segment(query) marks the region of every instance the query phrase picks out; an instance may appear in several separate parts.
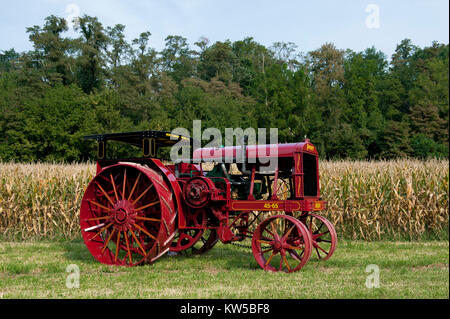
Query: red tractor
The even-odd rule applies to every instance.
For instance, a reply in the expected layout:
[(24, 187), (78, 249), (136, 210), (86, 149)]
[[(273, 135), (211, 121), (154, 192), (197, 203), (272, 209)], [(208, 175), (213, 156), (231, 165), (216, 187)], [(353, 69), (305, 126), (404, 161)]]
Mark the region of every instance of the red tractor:
[[(133, 266), (144, 263), (151, 263), (170, 251), (174, 254), (188, 253), (200, 254), (210, 250), (218, 241), (244, 246), (240, 243), (250, 237), (252, 251), (257, 263), (265, 270), (295, 272), (302, 268), (313, 254), (323, 260), (330, 258), (336, 248), (337, 238), (336, 232), (330, 221), (314, 213), (325, 209), (326, 202), (320, 200), (318, 154), (315, 146), (306, 139), (300, 143), (265, 145), (247, 145), (217, 148), (201, 148), (194, 151), (190, 159), (167, 164), (160, 158), (165, 149), (181, 142), (193, 144), (191, 138), (160, 131), (139, 132), (93, 135), (85, 138), (98, 140), (97, 174), (88, 185), (81, 203), (80, 224), (84, 242), (95, 259), (104, 264)], [(130, 159), (107, 159), (106, 150), (107, 141), (124, 142), (142, 149), (142, 156)], [(276, 166), (269, 168), (267, 162), (271, 155), (269, 148), (276, 149)], [(232, 163), (223, 160), (228, 156)]]

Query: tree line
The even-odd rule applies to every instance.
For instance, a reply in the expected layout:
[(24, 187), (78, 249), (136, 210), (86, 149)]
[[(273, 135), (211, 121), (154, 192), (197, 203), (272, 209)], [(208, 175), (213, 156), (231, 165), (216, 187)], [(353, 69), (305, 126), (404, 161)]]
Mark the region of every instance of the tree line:
[(75, 38), (67, 37), (68, 25), (64, 18), (51, 15), (45, 19), (43, 25), (26, 28), (33, 50), (19, 53), (12, 49), (0, 51), (0, 161), (83, 161), (95, 158), (95, 146), (81, 138), (89, 134), (145, 130), (171, 130), (177, 127), (191, 128), (193, 119), (201, 119), (203, 127), (230, 128), (279, 128), (279, 142), (302, 141), (305, 135), (317, 146), (322, 157), (329, 159), (368, 159), (449, 157), (449, 45), (434, 42), (428, 47), (419, 48), (408, 38), (400, 42), (390, 59), (374, 47), (359, 52), (338, 49), (333, 43), (326, 43), (316, 50), (301, 54), (295, 43), (275, 42), (270, 48), (260, 44), (250, 37), (237, 41), (219, 41), (212, 43), (202, 36), (191, 48), (183, 36), (172, 35), (165, 38), (165, 46), (160, 52), (151, 47), (151, 32), (144, 32), (130, 42), (125, 39), (125, 25), (105, 26), (95, 17), (85, 15), (77, 20)]

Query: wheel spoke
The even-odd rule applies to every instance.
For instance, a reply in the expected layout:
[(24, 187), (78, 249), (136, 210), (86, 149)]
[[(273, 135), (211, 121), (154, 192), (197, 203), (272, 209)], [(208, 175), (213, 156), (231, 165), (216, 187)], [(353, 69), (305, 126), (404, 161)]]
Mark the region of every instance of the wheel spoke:
[(126, 245), (128, 252), (129, 260), (130, 264), (132, 264), (132, 260), (131, 251), (129, 246), (129, 242), (127, 234), (127, 232), (124, 232), (125, 242), (126, 240)]
[(91, 240), (98, 236), (98, 235), (107, 229), (114, 224), (113, 223), (112, 221), (111, 223), (110, 223), (104, 227), (97, 233), (91, 238)]
[(111, 185), (112, 183), (113, 187), (116, 200), (117, 201), (119, 201), (119, 198), (117, 192), (115, 183), (111, 172), (110, 173)]
[(125, 200), (125, 196), (126, 180), (127, 176), (126, 175), (126, 167), (124, 170), (123, 188), (122, 195), (122, 200)]
[(128, 201), (130, 201), (131, 198), (138, 183), (139, 179), (141, 175), (141, 173), (139, 173), (139, 174), (130, 193), (128, 197)]
[(108, 244), (112, 237), (115, 231), (115, 229), (113, 229), (113, 230), (105, 243), (101, 251), (103, 253), (106, 248), (107, 248)]
[(132, 202), (132, 205), (135, 205), (136, 202), (145, 195), (148, 191), (149, 190), (153, 187), (153, 184), (151, 184), (136, 200)]
[(145, 249), (142, 246), (140, 242), (138, 240), (134, 232), (135, 231), (130, 230), (131, 233), (134, 239), (143, 252), (145, 257), (146, 255)]
[(305, 251), (306, 250), (302, 250), (300, 254), (299, 254), (294, 250), (290, 251), (289, 253), (292, 257), (298, 261), (301, 261)]
[(283, 235), (282, 240), (283, 241), (285, 241), (288, 237), (292, 231), (295, 227), (295, 225), (294, 225)]
[(108, 219), (110, 218), (109, 214), (108, 216), (105, 216), (93, 218), (86, 219), (83, 221), (94, 221)]
[(316, 233), (318, 233), (324, 224), (322, 221), (320, 226), (316, 231)]
[(160, 222), (161, 220), (162, 219), (150, 218), (138, 216), (136, 216), (136, 219), (149, 221)]
[(146, 234), (154, 240), (156, 241), (156, 238), (143, 228), (140, 226), (136, 224), (134, 224), (132, 225)]
[(322, 236), (330, 232), (328, 230), (320, 234), (314, 234), (315, 238), (317, 239), (317, 238)]
[(271, 241), (275, 238), (274, 237), (270, 238), (265, 236), (261, 236), (262, 239), (265, 240)]
[(98, 186), (101, 191), (105, 196), (111, 204), (113, 207), (114, 205), (114, 203), (109, 196), (97, 181), (96, 184)]
[(277, 237), (278, 235), (278, 234), (276, 230), (273, 222), (270, 223), (275, 239)]
[(267, 230), (267, 226), (264, 230), (264, 231), (268, 232), (271, 236), (275, 238), (275, 234), (268, 229)]
[(327, 256), (328, 254), (328, 252), (318, 245), (317, 244), (317, 248), (318, 248), (323, 251)]
[(118, 232), (116, 244), (115, 262), (117, 262), (117, 260), (119, 249), (119, 244), (121, 232), (120, 229)]
[(318, 256), (320, 260), (321, 256), (319, 250), (318, 251), (317, 247), (314, 247), (318, 255)]
[(147, 208), (155, 205), (159, 203), (161, 201), (158, 201), (160, 200), (156, 201), (152, 203), (150, 203), (144, 206), (138, 207), (140, 208), (135, 209), (136, 212), (143, 210)]
[(274, 250), (271, 255), (267, 261), (266, 260), (265, 266), (267, 266), (275, 255), (276, 254)]
[(89, 202), (103, 209), (104, 209), (109, 212), (110, 210), (111, 212), (111, 209), (104, 206), (92, 200), (88, 200)]
[(294, 250), (304, 250), (304, 247), (301, 247), (289, 245), (289, 249)]
[(290, 266), (288, 262), (285, 254), (284, 253), (283, 258), (285, 263), (290, 273), (291, 269)]

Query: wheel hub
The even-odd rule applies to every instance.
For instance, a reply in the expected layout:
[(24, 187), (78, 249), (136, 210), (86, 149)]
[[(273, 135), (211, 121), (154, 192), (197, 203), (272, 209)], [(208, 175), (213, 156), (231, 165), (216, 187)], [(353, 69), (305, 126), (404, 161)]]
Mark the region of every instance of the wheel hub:
[(113, 209), (113, 214), (115, 223), (118, 225), (122, 225), (126, 223), (131, 221), (134, 214), (134, 209), (130, 202), (126, 200), (121, 200), (116, 203)]
[(118, 223), (122, 223), (125, 222), (127, 216), (127, 212), (121, 208), (115, 213), (115, 218)]
[(278, 252), (281, 251), (282, 247), (282, 245), (281, 241), (277, 240), (276, 239), (273, 245), (274, 250)]

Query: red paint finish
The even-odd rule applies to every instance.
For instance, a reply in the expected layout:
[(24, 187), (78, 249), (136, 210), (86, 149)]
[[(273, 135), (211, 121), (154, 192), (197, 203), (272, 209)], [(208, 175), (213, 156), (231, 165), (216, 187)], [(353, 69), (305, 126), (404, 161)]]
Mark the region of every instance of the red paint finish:
[[(201, 163), (214, 161), (239, 162), (241, 147), (207, 148), (195, 150), (193, 160), (202, 161), (195, 164), (187, 163), (165, 164), (158, 158), (140, 158), (123, 160), (102, 159), (97, 162), (97, 174), (87, 187), (81, 204), (80, 224), (84, 242), (95, 259), (102, 263), (129, 266), (153, 262), (168, 252), (200, 254), (212, 249), (219, 240), (226, 244), (251, 238), (252, 251), (256, 261), (264, 270), (291, 272), (299, 271), (312, 256), (325, 261), (333, 255), (337, 244), (337, 234), (331, 222), (315, 213), (326, 209), (326, 203), (320, 199), (318, 156), (317, 148), (308, 140), (298, 143), (246, 146), (246, 169), (242, 169), (242, 174), (234, 174), (218, 165), (212, 175), (204, 171)], [(272, 173), (261, 170), (269, 157), (278, 158), (278, 164)], [(287, 187), (290, 195), (279, 194), (280, 185)], [(304, 154), (309, 154), (309, 162), (305, 163)], [(305, 192), (313, 195), (317, 187), (316, 196), (305, 196)], [(133, 143), (138, 144), (135, 135)]]
[[(272, 157), (292, 157), (295, 152), (307, 152), (316, 155), (318, 154), (315, 146), (308, 142), (302, 142), (300, 143), (272, 144), (256, 145), (248, 145), (246, 148), (246, 158), (250, 160), (255, 159), (266, 159)], [(225, 162), (227, 158), (237, 159), (241, 151), (241, 146), (226, 146), (228, 147), (216, 148), (200, 148), (194, 151), (193, 156), (193, 160), (211, 161), (213, 160)]]

